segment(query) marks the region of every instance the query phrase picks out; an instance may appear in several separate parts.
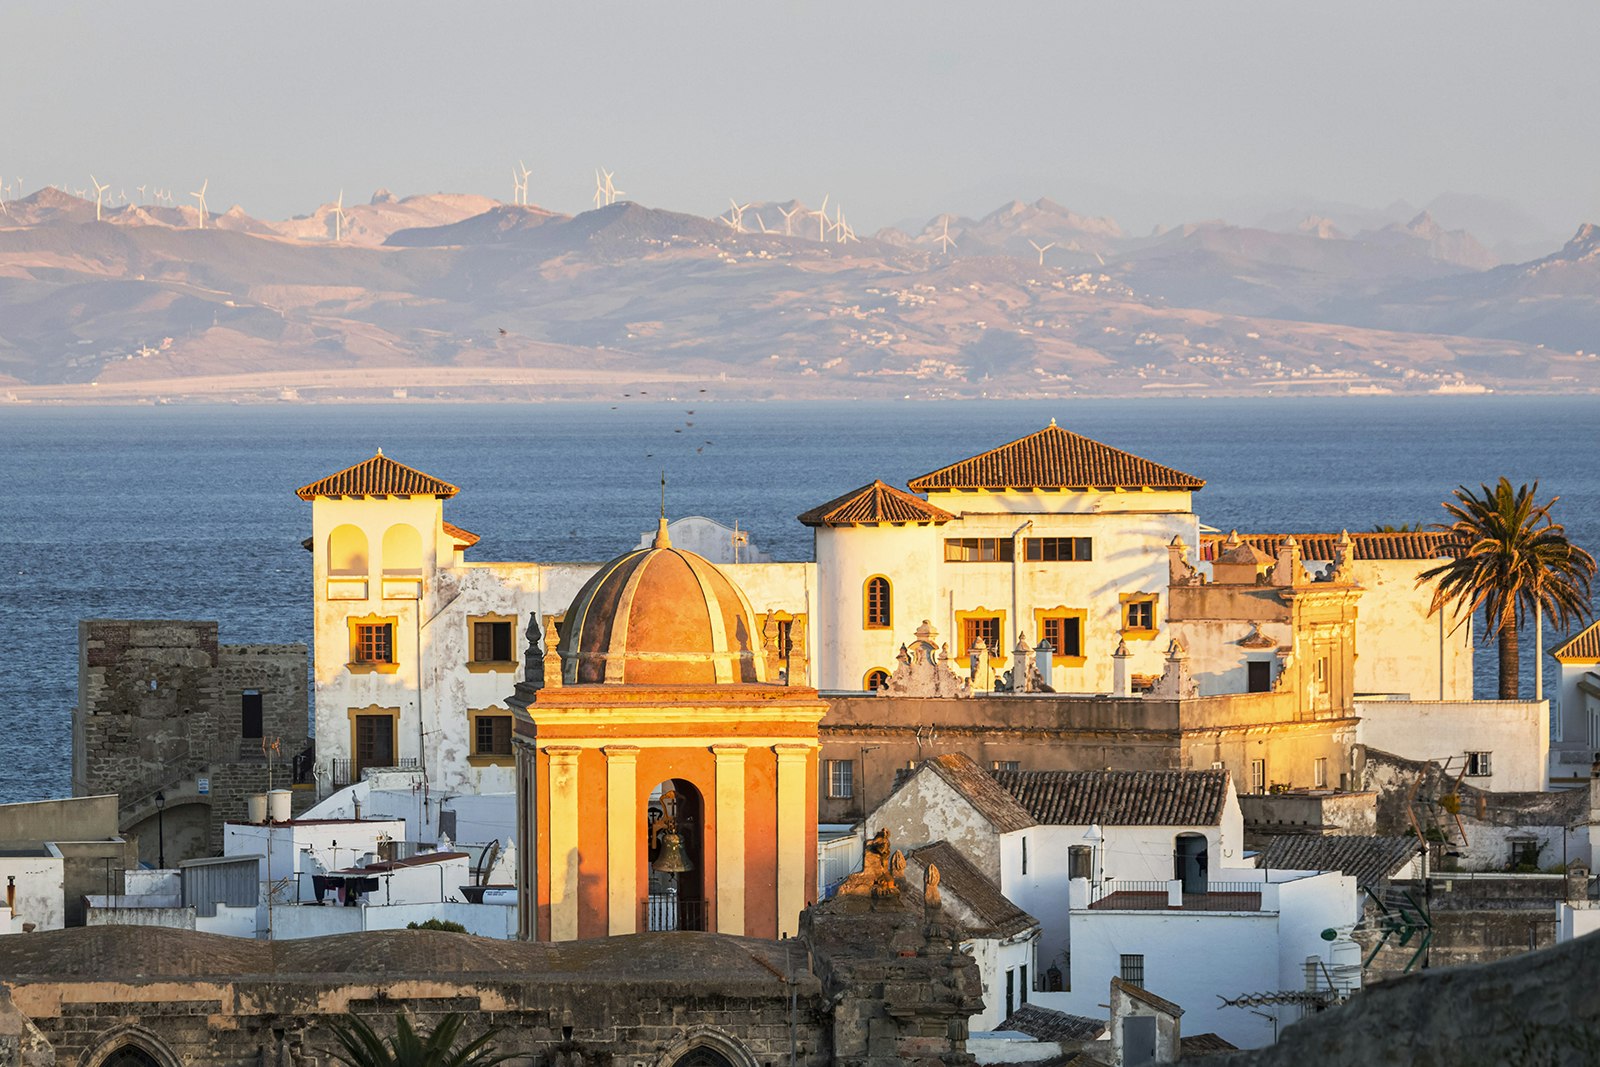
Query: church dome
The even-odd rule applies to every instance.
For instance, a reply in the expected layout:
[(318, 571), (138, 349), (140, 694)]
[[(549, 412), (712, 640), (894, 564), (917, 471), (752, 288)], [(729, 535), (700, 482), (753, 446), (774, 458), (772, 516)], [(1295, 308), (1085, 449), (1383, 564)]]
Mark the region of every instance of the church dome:
[(602, 566), (577, 594), (561, 626), (562, 682), (566, 685), (598, 684), (689, 685), (765, 682), (765, 672), (753, 612), (743, 591), (714, 565), (695, 553), (671, 547), (664, 517), (652, 547), (633, 550)]

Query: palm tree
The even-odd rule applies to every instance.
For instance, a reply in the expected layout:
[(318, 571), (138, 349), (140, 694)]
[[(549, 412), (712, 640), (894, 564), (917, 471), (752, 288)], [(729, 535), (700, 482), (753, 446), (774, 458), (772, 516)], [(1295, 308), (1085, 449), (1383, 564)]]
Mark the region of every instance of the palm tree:
[(414, 1029), (404, 1014), (396, 1014), (396, 1035), (386, 1043), (367, 1021), (352, 1012), (343, 1019), (334, 1022), (329, 1026), (342, 1048), (327, 1050), (333, 1059), (350, 1067), (491, 1067), (514, 1057), (513, 1053), (496, 1054), (488, 1044), (499, 1030), (491, 1030), (458, 1050), (454, 1047), (466, 1018), (457, 1013), (446, 1014), (425, 1038)]
[(1546, 612), (1562, 630), (1591, 616), (1590, 591), (1597, 564), (1590, 554), (1568, 541), (1562, 525), (1554, 522), (1548, 512), (1559, 497), (1537, 504), (1538, 482), (1514, 489), (1504, 476), (1492, 488), (1483, 484), (1481, 498), (1463, 485), (1454, 492), (1456, 499), (1442, 504), (1454, 521), (1433, 527), (1447, 535), (1446, 544), (1457, 556), (1420, 574), (1418, 584), (1438, 578), (1429, 615), (1449, 604), (1466, 607), (1468, 615), (1482, 608), (1488, 633), (1498, 638), (1499, 698), (1517, 700), (1520, 665), (1518, 627), (1531, 611), (1537, 627)]

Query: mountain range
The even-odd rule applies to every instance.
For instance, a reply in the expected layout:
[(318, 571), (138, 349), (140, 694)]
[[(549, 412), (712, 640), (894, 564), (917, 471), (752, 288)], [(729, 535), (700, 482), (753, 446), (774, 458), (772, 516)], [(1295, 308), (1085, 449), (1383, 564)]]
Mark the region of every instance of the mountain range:
[(1372, 392), (1567, 391), (1600, 389), (1600, 233), (1586, 224), (1558, 251), (1510, 264), (1484, 242), (1421, 211), (1402, 221), (1307, 213), (1251, 227), (1210, 220), (1138, 236), (1048, 200), (1007, 203), (979, 219), (940, 214), (912, 233), (896, 227), (856, 236), (844, 218), (797, 201), (753, 203), (711, 219), (621, 201), (573, 216), (467, 194), (373, 195), (366, 204), (328, 205), (284, 221), (254, 219), (236, 207), (204, 218), (191, 206), (101, 206), (49, 187), (0, 210), (0, 400), (394, 396), (602, 398), (643, 382), (716, 382), (720, 395), (766, 397), (1128, 395)]

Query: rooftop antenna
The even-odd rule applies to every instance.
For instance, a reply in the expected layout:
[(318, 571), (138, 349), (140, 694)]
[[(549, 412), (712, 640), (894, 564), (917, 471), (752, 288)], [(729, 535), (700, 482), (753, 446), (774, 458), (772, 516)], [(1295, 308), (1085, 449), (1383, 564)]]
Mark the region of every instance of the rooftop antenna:
[(948, 229), (949, 215), (943, 216), (943, 231), (938, 240), (942, 243), (944, 253), (948, 256), (950, 248), (957, 247), (957, 243), (949, 236)]
[(338, 243), (342, 241), (342, 227), (345, 220), (345, 214), (342, 209), (342, 198), (343, 194), (341, 188), (334, 211), (335, 231), (335, 242)]
[(1056, 242), (1051, 242), (1042, 246), (1038, 244), (1029, 238), (1029, 243), (1038, 254), (1038, 262), (1041, 267), (1044, 265), (1044, 253), (1055, 246)]
[(825, 236), (827, 223), (826, 208), (829, 196), (825, 194), (821, 206), (818, 210), (808, 213), (817, 216), (819, 223), (819, 243), (824, 242), (826, 238)]
[(206, 214), (206, 205), (205, 194), (208, 187), (209, 180), (207, 177), (203, 182), (201, 191), (191, 192), (191, 196), (197, 199), (199, 212), (199, 228), (203, 229), (205, 224)]
[(795, 207), (787, 211), (780, 207), (779, 210), (785, 220), (785, 236), (792, 236), (791, 221), (794, 215), (800, 212), (801, 205), (796, 203)]
[(102, 185), (91, 173), (91, 182), (95, 189), (96, 197), (96, 221), (102, 221), (102, 201), (104, 192), (109, 188), (109, 184)]

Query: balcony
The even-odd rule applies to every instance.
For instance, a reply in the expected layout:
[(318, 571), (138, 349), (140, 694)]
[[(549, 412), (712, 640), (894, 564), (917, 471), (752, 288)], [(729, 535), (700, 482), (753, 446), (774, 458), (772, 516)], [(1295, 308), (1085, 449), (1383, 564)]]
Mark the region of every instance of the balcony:
[(641, 929), (648, 931), (705, 931), (707, 927), (707, 901), (680, 899), (676, 893), (651, 894), (641, 904)]
[(355, 761), (349, 758), (335, 758), (331, 760), (331, 787), (336, 789), (355, 784), (368, 770), (415, 770), (420, 768), (420, 763), (417, 757), (404, 757), (384, 766), (372, 765), (355, 766)]

